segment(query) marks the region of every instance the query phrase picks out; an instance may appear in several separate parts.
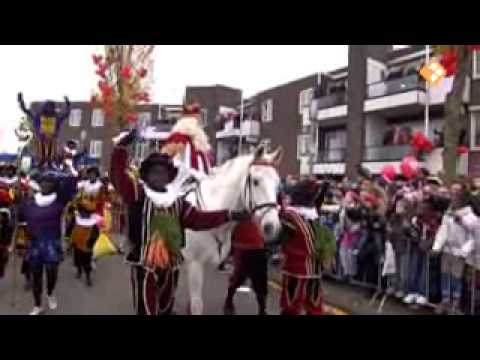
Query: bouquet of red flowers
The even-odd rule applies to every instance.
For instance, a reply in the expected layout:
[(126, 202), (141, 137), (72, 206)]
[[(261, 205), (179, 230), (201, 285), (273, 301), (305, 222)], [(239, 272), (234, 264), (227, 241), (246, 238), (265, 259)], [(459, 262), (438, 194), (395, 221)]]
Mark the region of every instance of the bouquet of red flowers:
[(95, 74), (99, 77), (98, 85), (98, 90), (92, 97), (92, 105), (99, 105), (103, 110), (107, 119), (112, 119), (116, 121), (119, 128), (124, 128), (125, 126), (136, 122), (138, 118), (138, 105), (150, 103), (149, 86), (150, 79), (148, 75), (152, 72), (147, 69), (153, 67), (152, 54), (154, 49), (154, 45), (105, 45), (105, 55), (91, 55), (96, 68)]
[(421, 156), (424, 154), (428, 154), (432, 152), (433, 150), (433, 144), (422, 132), (418, 131), (413, 134), (411, 144), (412, 147), (414, 152), (417, 156)]

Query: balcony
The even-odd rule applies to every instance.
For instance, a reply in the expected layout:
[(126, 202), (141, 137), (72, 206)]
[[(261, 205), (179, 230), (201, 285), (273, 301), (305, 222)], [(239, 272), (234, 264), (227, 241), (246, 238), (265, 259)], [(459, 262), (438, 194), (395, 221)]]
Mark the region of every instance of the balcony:
[(317, 116), (317, 120), (324, 120), (329, 118), (342, 117), (347, 115), (347, 91), (341, 91), (335, 93), (320, 97), (315, 99), (317, 103), (317, 110), (318, 108)]
[(327, 95), (316, 99), (318, 105), (318, 109), (322, 109), (329, 108), (341, 105), (345, 105), (347, 101), (347, 93), (344, 91), (340, 92), (339, 92)]
[(364, 154), (364, 161), (369, 162), (382, 162), (399, 161), (401, 160), (410, 153), (411, 146), (407, 145), (400, 145), (396, 146), (384, 146), (366, 147)]
[(164, 125), (152, 126), (148, 127), (144, 129), (140, 132), (140, 137), (145, 140), (148, 141), (163, 141), (167, 139), (169, 135), (172, 127), (165, 124)]
[(233, 120), (229, 120), (224, 124), (224, 128), (216, 133), (216, 139), (222, 139), (232, 137), (237, 137), (241, 136), (248, 137), (260, 137), (260, 122), (253, 120), (245, 120), (238, 126), (240, 124), (235, 124)]
[(335, 149), (328, 149), (319, 151), (316, 157), (316, 163), (336, 163), (345, 162), (346, 156), (346, 149), (344, 148), (339, 148)]
[(424, 106), (426, 94), (424, 81), (419, 81), (418, 74), (412, 75), (392, 80), (379, 82), (367, 86), (367, 99), (365, 103), (365, 112), (385, 110), (389, 110), (402, 107), (404, 111), (404, 107), (419, 108)]
[(329, 149), (320, 151), (317, 155), (315, 159), (315, 163), (313, 165), (313, 173), (317, 175), (341, 175), (345, 174), (346, 167), (345, 163), (346, 155), (346, 148), (339, 148), (337, 149)]
[(418, 74), (408, 76), (397, 79), (375, 83), (368, 86), (368, 97), (369, 99), (392, 95), (412, 90), (425, 90), (425, 84), (423, 81), (419, 81)]

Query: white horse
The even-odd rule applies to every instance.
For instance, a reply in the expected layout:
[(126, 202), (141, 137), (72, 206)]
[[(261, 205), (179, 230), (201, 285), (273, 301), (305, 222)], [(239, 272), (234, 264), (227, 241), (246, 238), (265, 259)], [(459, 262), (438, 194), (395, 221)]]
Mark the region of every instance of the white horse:
[[(192, 193), (186, 198), (201, 210), (212, 211), (223, 209), (240, 210), (246, 210), (252, 213), (254, 221), (259, 225), (266, 242), (275, 239), (280, 229), (280, 222), (277, 204), (277, 190), (281, 181), (276, 168), (280, 162), (283, 154), (282, 148), (271, 154), (265, 153), (264, 147), (259, 147), (253, 154), (240, 156), (227, 162), (222, 166), (213, 170), (213, 173), (201, 182), (196, 193)], [(230, 223), (210, 231), (186, 231), (186, 246), (183, 251), (187, 270), (190, 301), (189, 313), (200, 316), (203, 312), (203, 305), (202, 294), (204, 278), (204, 267), (208, 264), (217, 266), (228, 256), (231, 246), (230, 239), (234, 224)]]

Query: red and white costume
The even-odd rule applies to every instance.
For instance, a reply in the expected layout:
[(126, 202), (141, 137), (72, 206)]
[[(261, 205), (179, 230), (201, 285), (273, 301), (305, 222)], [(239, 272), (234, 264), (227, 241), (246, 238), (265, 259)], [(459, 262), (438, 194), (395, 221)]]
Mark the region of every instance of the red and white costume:
[[(307, 315), (323, 315), (323, 293), (321, 283), (321, 265), (315, 257), (314, 240), (315, 234), (310, 220), (314, 220), (308, 217), (296, 208), (290, 207), (282, 210), (281, 215), (282, 222), (287, 226), (289, 235), (288, 240), (283, 245), (282, 251), (285, 258), (282, 271), (283, 275), (281, 301), (281, 309), (283, 315), (300, 315), (303, 309)], [(315, 208), (311, 211), (316, 213)]]
[(184, 112), (182, 117), (173, 128), (161, 151), (168, 154), (173, 158), (175, 162), (181, 164), (192, 172), (196, 177), (200, 179), (204, 176), (210, 173), (211, 165), (210, 160), (211, 146), (207, 136), (200, 123), (200, 108), (198, 104), (184, 107)]
[(74, 166), (74, 159), (78, 152), (76, 149), (72, 149), (67, 146), (65, 146), (63, 150), (63, 163), (64, 167), (70, 170), (74, 176), (78, 176), (78, 172), (76, 170)]
[(79, 198), (86, 198), (90, 200), (95, 202), (96, 206), (95, 212), (98, 216), (103, 217), (108, 194), (107, 188), (105, 186), (99, 179), (92, 183), (87, 180), (80, 181), (77, 186), (78, 190), (78, 194)]

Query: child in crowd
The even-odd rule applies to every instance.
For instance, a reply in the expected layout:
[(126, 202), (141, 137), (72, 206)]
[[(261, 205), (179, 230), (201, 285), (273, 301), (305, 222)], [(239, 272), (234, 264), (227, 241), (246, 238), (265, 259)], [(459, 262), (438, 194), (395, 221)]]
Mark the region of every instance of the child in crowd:
[(474, 229), (479, 218), (474, 214), (472, 208), (468, 204), (470, 199), (469, 194), (465, 185), (456, 181), (451, 187), (451, 204), (449, 209), (442, 219), (442, 223), (438, 232), (432, 249), (434, 253), (442, 253), (441, 267), (442, 277), (442, 302), (437, 309), (437, 313), (442, 313), (459, 314), (463, 288), (463, 278), (465, 266), (465, 260), (471, 256), (475, 246)]

